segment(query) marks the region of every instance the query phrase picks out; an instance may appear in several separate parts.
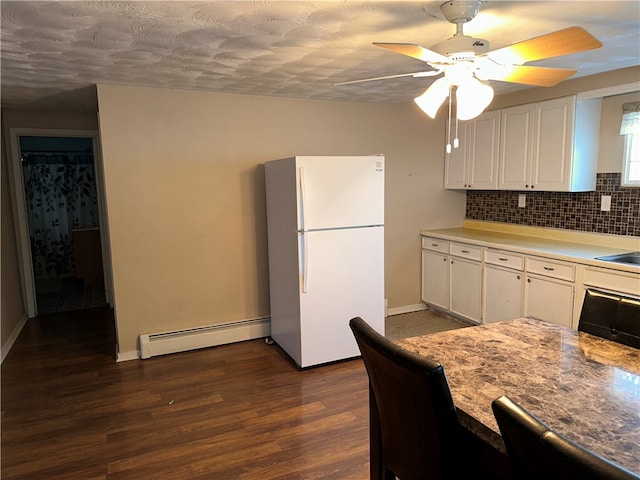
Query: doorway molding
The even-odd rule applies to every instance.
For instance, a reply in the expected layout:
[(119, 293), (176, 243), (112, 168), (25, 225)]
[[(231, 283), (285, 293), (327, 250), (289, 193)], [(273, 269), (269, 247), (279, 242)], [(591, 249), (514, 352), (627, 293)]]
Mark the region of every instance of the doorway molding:
[(11, 157), (9, 182), (13, 199), (13, 208), (16, 225), (16, 239), (19, 252), (19, 262), (23, 294), (27, 316), (31, 318), (37, 316), (37, 301), (32, 262), (32, 255), (29, 237), (29, 230), (24, 183), (21, 161), (21, 152), (19, 138), (23, 136), (56, 137), (74, 137), (91, 138), (95, 173), (103, 264), (105, 294), (107, 303), (112, 306), (112, 281), (111, 260), (105, 197), (104, 174), (98, 130), (50, 129), (28, 128), (9, 128)]

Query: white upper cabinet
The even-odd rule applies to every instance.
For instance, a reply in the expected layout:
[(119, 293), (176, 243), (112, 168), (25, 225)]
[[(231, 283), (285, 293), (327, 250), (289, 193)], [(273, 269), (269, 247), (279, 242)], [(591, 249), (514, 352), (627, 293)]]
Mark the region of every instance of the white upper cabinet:
[(452, 148), (451, 153), (445, 153), (445, 164), (444, 189), (466, 189), (468, 184), (467, 177), (468, 164), (467, 133), (469, 129), (469, 122), (461, 122), (458, 127), (458, 136), (460, 143), (458, 148)]
[(470, 189), (493, 190), (497, 189), (498, 179), (498, 173), (500, 126), (500, 110), (483, 113), (474, 119), (467, 122), (461, 122), (458, 127), (458, 136), (460, 140), (460, 146), (445, 157), (445, 189)]
[(530, 168), (533, 116), (533, 105), (520, 105), (502, 109), (499, 186), (500, 189), (524, 190), (529, 188), (530, 180)]
[(595, 189), (600, 125), (600, 115), (601, 99), (577, 100), (575, 95), (531, 104), (508, 107), (501, 110), (500, 163), (498, 189), (507, 190), (573, 191), (591, 191)]

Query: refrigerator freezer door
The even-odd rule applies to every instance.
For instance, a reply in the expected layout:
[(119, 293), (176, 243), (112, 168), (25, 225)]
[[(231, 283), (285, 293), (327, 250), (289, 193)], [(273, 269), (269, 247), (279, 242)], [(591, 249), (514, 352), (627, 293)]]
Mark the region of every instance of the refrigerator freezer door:
[(384, 156), (319, 157), (301, 156), (296, 158), (298, 209), (298, 230), (312, 230), (358, 226), (384, 225)]
[[(300, 280), (301, 356), (299, 363), (302, 368), (361, 355), (348, 324), (351, 318), (360, 316), (379, 332), (384, 335), (384, 227), (372, 227), (339, 230), (316, 231), (299, 234), (300, 252), (308, 252), (307, 292), (302, 294), (302, 271)], [(301, 243), (307, 242), (306, 249)]]

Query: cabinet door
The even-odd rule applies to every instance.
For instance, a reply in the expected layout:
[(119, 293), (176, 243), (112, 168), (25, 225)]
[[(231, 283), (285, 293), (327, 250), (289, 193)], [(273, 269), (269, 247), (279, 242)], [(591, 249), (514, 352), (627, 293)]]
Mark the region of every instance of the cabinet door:
[(529, 188), (529, 181), (532, 131), (533, 126), (532, 105), (520, 105), (502, 109), (501, 118), (501, 138), (499, 151), (500, 163), (499, 183), (498, 188), (509, 190), (524, 190)]
[(481, 322), (482, 282), (482, 268), (480, 262), (464, 260), (457, 257), (451, 257), (451, 312), (462, 316), (476, 322)]
[(458, 127), (459, 147), (452, 150), (450, 154), (445, 154), (445, 166), (444, 189), (466, 189), (468, 186), (468, 158), (469, 152), (467, 146), (467, 138), (469, 130), (469, 123), (461, 122)]
[(533, 129), (535, 133), (532, 145), (530, 189), (546, 191), (570, 191), (570, 180), (573, 144), (575, 108), (575, 97), (571, 96), (537, 103), (534, 106), (534, 112), (535, 124)]
[(500, 111), (494, 111), (486, 112), (479, 116), (470, 123), (470, 141), (468, 145), (469, 155), (468, 178), (469, 188), (486, 190), (493, 189), (497, 189), (498, 181), (499, 146), (500, 130)]
[(423, 302), (440, 307), (447, 310), (449, 309), (449, 257), (445, 254), (428, 250), (422, 250), (422, 298)]
[(522, 306), (524, 277), (523, 273), (509, 269), (504, 269), (487, 265), (484, 273), (485, 285), (483, 323), (490, 323), (522, 317)]
[(572, 328), (574, 288), (573, 283), (563, 281), (549, 278), (527, 275), (525, 287), (525, 316), (529, 316), (561, 325)]

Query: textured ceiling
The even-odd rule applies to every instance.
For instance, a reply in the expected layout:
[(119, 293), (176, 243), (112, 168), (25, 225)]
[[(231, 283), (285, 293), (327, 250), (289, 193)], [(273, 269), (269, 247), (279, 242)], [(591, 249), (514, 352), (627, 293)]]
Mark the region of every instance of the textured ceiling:
[[(455, 34), (455, 25), (447, 22), (439, 12), (440, 1), (305, 1), (232, 0), (226, 1), (75, 1), (67, 2), (1, 1), (1, 91), (3, 108), (34, 110), (96, 111), (95, 84), (133, 85), (259, 95), (362, 102), (406, 102), (418, 95), (435, 79), (409, 77), (338, 86), (336, 82), (425, 70), (423, 62), (375, 47), (372, 42), (408, 42), (428, 47)], [(490, 40), (491, 50), (573, 25), (582, 26), (605, 45), (600, 49), (528, 64), (578, 69), (578, 77), (640, 64), (640, 1), (566, 1), (485, 1), (477, 17), (463, 26), (465, 34)], [(490, 82), (498, 94), (529, 87), (501, 82)]]

